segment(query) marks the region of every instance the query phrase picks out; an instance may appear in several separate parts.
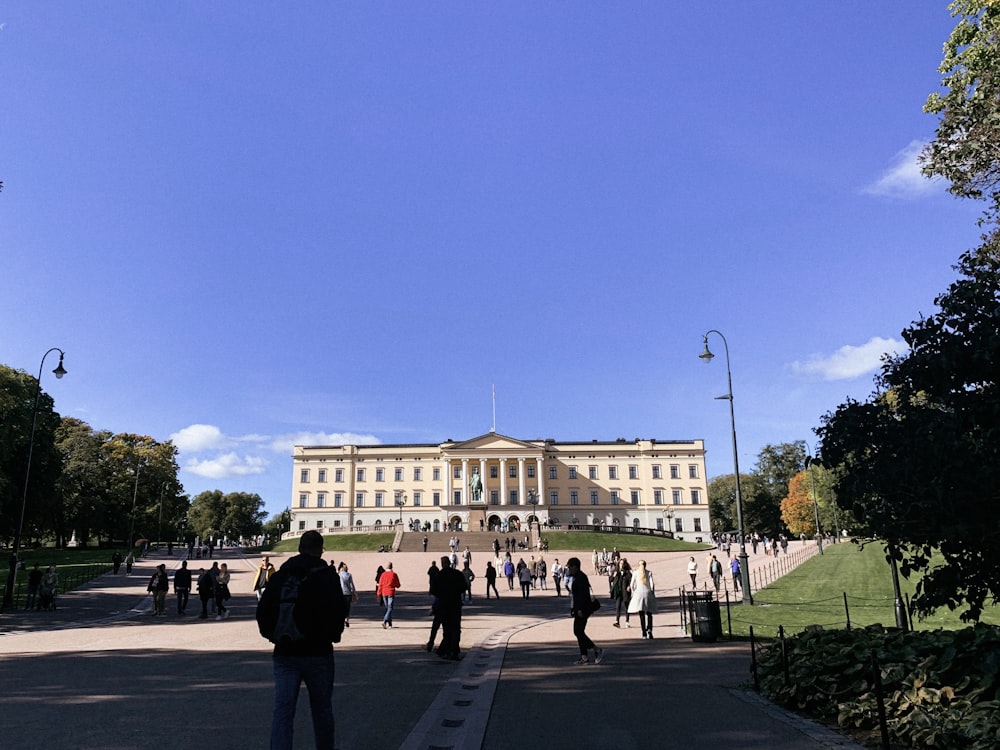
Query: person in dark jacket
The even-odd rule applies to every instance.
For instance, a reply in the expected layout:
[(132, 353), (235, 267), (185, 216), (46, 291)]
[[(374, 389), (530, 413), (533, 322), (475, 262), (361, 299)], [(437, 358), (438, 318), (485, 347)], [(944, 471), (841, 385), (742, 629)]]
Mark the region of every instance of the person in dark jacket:
[(442, 556), (441, 561), (441, 568), (433, 583), (431, 590), (435, 622), (439, 621), (443, 632), (442, 641), (436, 652), (442, 659), (457, 660), (462, 658), (460, 649), (461, 621), (463, 598), (468, 588), (468, 582), (462, 572), (452, 567), (448, 556)]
[(571, 614), (573, 618), (573, 632), (578, 642), (580, 657), (574, 664), (586, 665), (590, 663), (588, 656), (588, 650), (594, 650), (594, 663), (600, 663), (604, 655), (604, 650), (596, 646), (586, 634), (587, 621), (592, 613), (591, 600), (592, 602), (591, 589), (587, 575), (580, 570), (580, 559), (573, 557), (568, 560), (566, 565), (569, 576), (573, 579), (570, 585), (571, 605)]
[[(287, 560), (269, 580), (257, 608), (257, 620), (260, 633), (275, 643), (272, 657), (275, 686), (275, 702), (272, 716), (270, 750), (290, 750), (292, 746), (294, 719), (299, 688), (304, 681), (309, 694), (315, 745), (318, 750), (334, 750), (335, 721), (333, 712), (334, 664), (333, 644), (340, 641), (344, 628), (346, 610), (340, 578), (335, 569), (322, 560), (323, 536), (311, 529), (300, 537), (298, 555)], [(285, 584), (293, 579), (298, 579), (297, 594), (291, 603), (286, 597), (293, 587)], [(294, 631), (294, 637), (280, 637), (290, 630)], [(279, 629), (279, 618), (284, 614), (285, 620)], [(287, 624), (289, 615), (294, 624), (290, 629)]]
[(184, 615), (189, 598), (192, 582), (192, 575), (190, 569), (188, 569), (186, 560), (181, 562), (181, 567), (174, 573), (174, 591), (177, 597), (177, 610), (179, 615)]
[(208, 607), (210, 602), (214, 602), (215, 592), (215, 582), (213, 577), (211, 571), (205, 571), (202, 567), (199, 571), (197, 582), (197, 588), (201, 604), (201, 612), (198, 619), (207, 619), (208, 615)]
[(166, 595), (169, 590), (169, 579), (165, 569), (165, 564), (159, 564), (151, 577), (147, 587), (147, 591), (153, 594), (153, 616), (160, 616), (165, 614), (165, 599)]

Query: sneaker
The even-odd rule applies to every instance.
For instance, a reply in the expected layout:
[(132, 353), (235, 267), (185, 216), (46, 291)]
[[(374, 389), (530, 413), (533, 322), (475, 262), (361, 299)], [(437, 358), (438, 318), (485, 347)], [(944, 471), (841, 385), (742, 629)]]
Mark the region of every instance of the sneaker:
[(615, 622), (614, 624), (613, 622), (613, 627), (618, 628), (620, 628), (620, 626), (619, 622)]
[(595, 664), (600, 664), (604, 657), (604, 648), (595, 648), (595, 656), (594, 660)]
[(590, 663), (588, 657), (586, 656), (581, 656), (577, 661), (573, 662), (576, 665), (587, 665)]
[(627, 621), (626, 620), (625, 627), (626, 628), (630, 628), (631, 626), (629, 622)]
[(216, 621), (220, 621), (224, 618), (220, 615), (217, 615), (215, 619)]
[(345, 620), (345, 624), (344, 622), (345, 628), (350, 626), (350, 624), (348, 620)]
[(226, 610), (224, 614), (223, 615), (223, 619), (228, 619), (228, 618), (230, 615), (230, 610)]

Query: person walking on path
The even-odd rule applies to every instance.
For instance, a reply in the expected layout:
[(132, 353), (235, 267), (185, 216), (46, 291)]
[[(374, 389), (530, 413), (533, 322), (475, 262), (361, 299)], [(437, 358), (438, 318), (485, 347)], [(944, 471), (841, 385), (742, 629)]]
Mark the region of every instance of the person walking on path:
[(201, 612), (198, 619), (207, 619), (208, 613), (209, 602), (214, 601), (215, 593), (214, 579), (210, 571), (206, 571), (203, 568), (199, 569), (196, 585), (201, 604)]
[(637, 568), (631, 575), (631, 593), (628, 606), (628, 613), (638, 613), (642, 630), (643, 639), (652, 639), (653, 615), (657, 611), (654, 580), (651, 571), (649, 571), (645, 560), (640, 560)]
[(166, 595), (169, 590), (169, 580), (165, 568), (165, 564), (161, 564), (156, 567), (147, 586), (147, 591), (153, 595), (153, 609), (152, 616), (160, 616), (165, 614), (165, 599)]
[(561, 566), (558, 559), (555, 559), (551, 570), (556, 592), (558, 597), (562, 596), (561, 586), (563, 578), (563, 566)]
[(740, 591), (741, 573), (740, 563), (738, 557), (733, 557), (730, 562), (731, 571), (734, 590), (736, 592)]
[(275, 567), (270, 561), (268, 556), (264, 554), (256, 572), (253, 587), (259, 602), (268, 581), (275, 571)]
[[(300, 686), (304, 682), (308, 692), (316, 750), (335, 750), (335, 723), (333, 700), (335, 668), (333, 644), (341, 641), (346, 615), (341, 583), (336, 573), (322, 558), (324, 541), (320, 532), (309, 530), (300, 537), (297, 555), (287, 560), (271, 578), (257, 606), (256, 617), (260, 634), (275, 643), (272, 655), (275, 695), (270, 734), (270, 750), (291, 750), (296, 707)], [(290, 627), (279, 626), (283, 607), (289, 616), (284, 622), (292, 621)], [(283, 601), (294, 587), (296, 595), (292, 601)]]
[(504, 574), (507, 579), (509, 591), (514, 591), (514, 582), (515, 568), (510, 557), (504, 561)]
[(187, 566), (187, 560), (183, 560), (179, 569), (175, 572), (173, 581), (175, 594), (177, 598), (177, 611), (179, 615), (184, 615), (186, 610), (192, 585), (192, 575), (190, 570)]
[(134, 563), (134, 556), (131, 551), (125, 559), (126, 572), (126, 576), (130, 576)]
[(377, 594), (381, 597), (385, 607), (385, 612), (382, 623), (383, 629), (391, 629), (393, 624), (392, 620), (393, 606), (396, 592), (401, 586), (400, 580), (397, 575), (393, 570), (393, 565), (391, 561), (378, 579)]
[(115, 551), (112, 556), (113, 574), (116, 575), (119, 573), (123, 560), (123, 559), (119, 551)]
[(709, 565), (709, 573), (714, 585), (714, 587), (717, 593), (719, 592), (723, 573), (723, 567), (714, 554)]
[(422, 539), (422, 544), (423, 552), (427, 552), (428, 538), (426, 534), (425, 534)]
[(486, 599), (490, 599), (490, 593), (491, 587), (495, 595), (495, 598), (499, 599), (499, 595), (496, 586), (497, 571), (492, 562), (487, 562), (487, 567), (485, 572), (486, 586)]
[(547, 585), (548, 567), (543, 557), (540, 557), (538, 562), (537, 569), (538, 580), (541, 590), (547, 590)]
[(690, 577), (692, 588), (697, 588), (697, 578), (698, 566), (693, 556), (690, 556), (687, 571)]
[[(439, 620), (443, 632), (442, 641), (437, 650), (438, 655), (442, 658), (450, 660), (458, 660), (462, 658), (460, 649), (462, 600), (467, 588), (466, 578), (461, 572), (453, 568), (448, 557), (441, 557), (441, 571), (436, 578), (432, 591), (435, 622)], [(432, 629), (432, 644), (434, 634)]]
[(472, 584), (475, 579), (475, 575), (471, 568), (469, 563), (465, 562), (463, 565), (462, 574), (465, 578), (467, 583), (465, 594), (465, 599), (470, 602), (472, 598)]
[(39, 563), (35, 563), (31, 571), (29, 571), (27, 581), (27, 592), (25, 604), (25, 610), (37, 609), (38, 605), (38, 596), (43, 576), (43, 573), (39, 567)]
[(228, 618), (230, 613), (228, 608), (225, 606), (225, 602), (229, 600), (231, 596), (229, 588), (230, 576), (228, 569), (227, 563), (221, 563), (216, 577), (215, 596), (215, 600), (217, 611), (216, 620), (222, 620)]
[(567, 562), (568, 575), (572, 577), (570, 592), (571, 602), (571, 613), (573, 620), (573, 632), (578, 644), (580, 657), (574, 664), (583, 665), (589, 664), (588, 651), (592, 650), (594, 654), (594, 663), (600, 663), (604, 656), (604, 650), (596, 646), (586, 633), (587, 622), (592, 612), (592, 604), (591, 589), (588, 576), (580, 570), (580, 560), (572, 556)]
[(428, 593), (430, 593), (433, 587), (433, 583), (435, 578), (439, 574), (440, 570), (437, 566), (437, 561), (433, 560), (427, 572), (428, 578)]
[(632, 574), (631, 568), (627, 560), (622, 560), (618, 566), (612, 582), (612, 596), (616, 604), (616, 617), (613, 626), (619, 628), (622, 611), (625, 610), (625, 627), (630, 628), (630, 611), (628, 606), (631, 594)]
[(518, 579), (521, 585), (522, 597), (526, 599), (529, 598), (530, 592), (532, 585), (532, 577), (530, 567), (521, 559), (518, 564)]
[(344, 599), (345, 611), (344, 628), (351, 626), (349, 621), (352, 604), (357, 602), (358, 597), (353, 578), (346, 563), (342, 561), (338, 567), (338, 572), (341, 585), (341, 592)]

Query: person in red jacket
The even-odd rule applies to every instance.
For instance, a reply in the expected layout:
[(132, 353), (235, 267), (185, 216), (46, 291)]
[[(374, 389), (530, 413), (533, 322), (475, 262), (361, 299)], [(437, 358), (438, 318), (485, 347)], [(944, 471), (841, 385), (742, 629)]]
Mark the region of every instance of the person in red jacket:
[(397, 575), (393, 570), (393, 564), (390, 562), (385, 570), (379, 578), (377, 586), (377, 595), (382, 598), (385, 608), (385, 612), (382, 623), (383, 629), (392, 628), (392, 617), (393, 605), (396, 592), (401, 586), (400, 581)]

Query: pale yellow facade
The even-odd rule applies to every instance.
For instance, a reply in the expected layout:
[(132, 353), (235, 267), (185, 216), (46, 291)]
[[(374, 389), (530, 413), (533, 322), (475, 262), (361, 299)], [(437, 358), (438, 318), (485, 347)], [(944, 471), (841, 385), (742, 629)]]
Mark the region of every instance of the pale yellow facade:
[(546, 440), (520, 440), (492, 432), (469, 440), (434, 444), (296, 446), (293, 454), (292, 535), (310, 529), (330, 532), (351, 529), (394, 529), (398, 523), (440, 532), (449, 528), (515, 530), (536, 519), (544, 528), (598, 525), (670, 530), (680, 539), (709, 538), (710, 529), (704, 443), (700, 440), (662, 442), (653, 439), (577, 442)]

